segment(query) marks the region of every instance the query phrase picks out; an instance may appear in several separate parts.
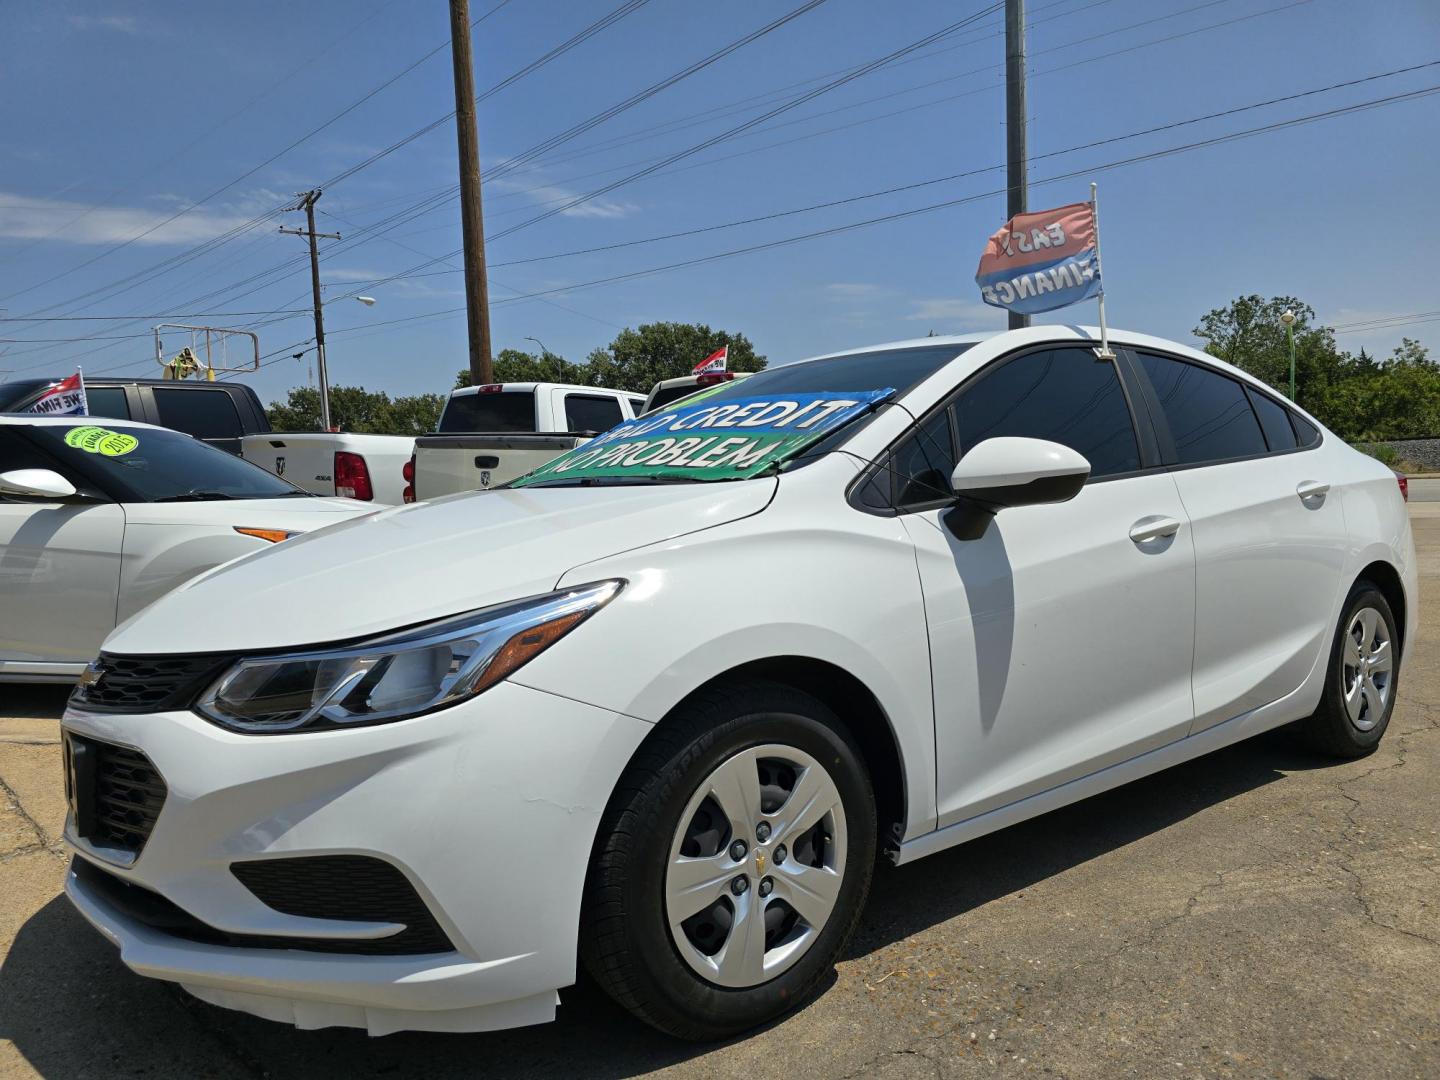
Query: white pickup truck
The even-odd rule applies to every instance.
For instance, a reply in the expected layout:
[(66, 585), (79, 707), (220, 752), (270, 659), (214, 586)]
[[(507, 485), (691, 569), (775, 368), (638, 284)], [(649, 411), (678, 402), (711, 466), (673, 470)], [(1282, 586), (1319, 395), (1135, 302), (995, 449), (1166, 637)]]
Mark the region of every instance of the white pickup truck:
[(643, 411), (645, 395), (594, 387), (549, 383), (504, 383), (453, 390), (440, 418), (437, 434), (417, 437), (405, 501), (426, 500), (453, 493), (487, 489), (510, 481)]
[(385, 505), (402, 504), (415, 442), (414, 436), (312, 432), (271, 432), (241, 437), (241, 457), (314, 494), (345, 497)]

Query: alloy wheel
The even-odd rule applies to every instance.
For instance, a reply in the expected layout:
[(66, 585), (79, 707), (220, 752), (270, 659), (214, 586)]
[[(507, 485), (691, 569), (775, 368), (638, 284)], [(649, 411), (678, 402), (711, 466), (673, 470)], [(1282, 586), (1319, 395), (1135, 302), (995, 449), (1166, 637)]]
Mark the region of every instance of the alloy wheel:
[(1341, 690), (1348, 717), (1357, 730), (1369, 731), (1384, 718), (1392, 687), (1393, 651), (1388, 625), (1378, 610), (1365, 606), (1355, 613), (1346, 632), (1341, 659)]
[(833, 779), (814, 757), (792, 746), (772, 744), (748, 748), (727, 758), (695, 790), (680, 818), (671, 846), (665, 877), (665, 910), (674, 945), (691, 969), (712, 984), (735, 989), (758, 986), (788, 970), (809, 950), (824, 928), (837, 902), (845, 872), (846, 822), (842, 798)]

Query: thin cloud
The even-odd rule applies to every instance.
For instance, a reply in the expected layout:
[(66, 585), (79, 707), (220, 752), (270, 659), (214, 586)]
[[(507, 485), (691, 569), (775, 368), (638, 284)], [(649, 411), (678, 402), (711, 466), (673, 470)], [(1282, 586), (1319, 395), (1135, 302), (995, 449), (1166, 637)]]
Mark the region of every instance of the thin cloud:
[[(514, 181), (498, 179), (492, 182), (497, 190), (527, 196), (538, 205), (551, 206), (568, 202), (583, 194), (557, 185), (526, 186)], [(600, 198), (596, 198), (561, 211), (561, 216), (577, 218), (608, 219), (623, 218), (639, 211), (639, 207), (631, 203)]]
[(191, 244), (213, 238), (250, 220), (254, 215), (237, 206), (221, 209), (198, 208), (172, 221), (165, 222), (174, 212), (170, 207), (91, 207), (69, 201), (29, 197), (0, 191), (0, 239), (34, 240), (43, 239), (76, 245), (111, 244), (128, 241), (147, 246)]
[(66, 15), (66, 21), (73, 29), (84, 32), (95, 31), (106, 31), (137, 35), (142, 33), (136, 17), (125, 15), (73, 15)]
[(837, 300), (858, 300), (873, 299), (884, 295), (890, 291), (881, 286), (871, 283), (838, 282), (827, 284), (824, 289), (828, 296)]
[(913, 311), (905, 317), (910, 320), (963, 325), (968, 328), (989, 329), (1001, 326), (1005, 320), (1005, 311), (978, 302), (957, 298), (932, 298), (912, 300)]

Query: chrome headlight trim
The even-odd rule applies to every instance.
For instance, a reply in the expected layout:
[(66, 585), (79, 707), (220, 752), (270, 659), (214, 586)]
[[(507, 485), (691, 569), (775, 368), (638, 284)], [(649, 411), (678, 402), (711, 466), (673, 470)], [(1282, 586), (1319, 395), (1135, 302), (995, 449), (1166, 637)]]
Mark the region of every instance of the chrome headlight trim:
[(626, 583), (618, 579), (590, 583), (480, 609), (378, 636), (358, 644), (239, 659), (202, 693), (194, 709), (207, 720), (242, 734), (281, 734), (387, 723), (421, 715), (473, 697), (521, 667), (618, 596)]

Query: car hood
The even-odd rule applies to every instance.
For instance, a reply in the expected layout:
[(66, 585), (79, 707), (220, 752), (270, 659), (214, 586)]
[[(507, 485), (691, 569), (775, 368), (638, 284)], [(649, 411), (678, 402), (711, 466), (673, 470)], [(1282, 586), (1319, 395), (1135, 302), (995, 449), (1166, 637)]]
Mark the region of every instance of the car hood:
[(231, 525), (243, 527), (285, 529), (291, 531), (307, 531), (335, 523), (349, 517), (373, 513), (378, 509), (375, 504), (349, 499), (326, 497), (294, 498), (242, 499), (183, 502), (125, 503), (124, 508), (127, 525)]
[(118, 627), (105, 642), (106, 651), (123, 654), (172, 653), (181, 640), (198, 652), (276, 649), (355, 639), (551, 590), (567, 570), (583, 563), (750, 516), (766, 508), (778, 481), (767, 479), (682, 485), (507, 489), (459, 495), (359, 517), (219, 567), (178, 588)]

